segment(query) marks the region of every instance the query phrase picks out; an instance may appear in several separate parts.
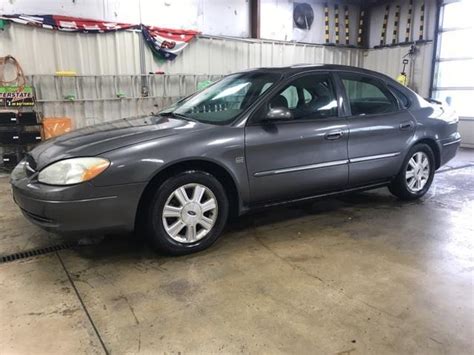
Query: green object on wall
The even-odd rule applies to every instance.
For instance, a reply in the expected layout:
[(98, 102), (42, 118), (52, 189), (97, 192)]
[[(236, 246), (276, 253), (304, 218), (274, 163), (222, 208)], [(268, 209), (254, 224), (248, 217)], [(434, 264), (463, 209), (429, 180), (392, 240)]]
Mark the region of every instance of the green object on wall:
[(12, 86), (0, 86), (0, 94), (3, 95), (21, 93), (32, 94), (33, 92), (32, 86), (28, 85), (23, 85), (20, 90), (20, 87), (15, 85), (10, 85)]
[(4, 30), (4, 29), (6, 26), (6, 21), (4, 20), (0, 20), (0, 30)]
[(197, 87), (197, 89), (198, 91), (203, 89), (212, 84), (212, 81), (208, 80), (206, 80), (198, 82)]

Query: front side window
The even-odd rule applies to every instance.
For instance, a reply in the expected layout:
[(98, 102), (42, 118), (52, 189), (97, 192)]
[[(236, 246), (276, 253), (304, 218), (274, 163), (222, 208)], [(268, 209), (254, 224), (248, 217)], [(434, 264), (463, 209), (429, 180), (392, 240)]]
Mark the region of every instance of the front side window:
[(358, 75), (342, 74), (341, 78), (344, 85), (351, 109), (352, 115), (368, 115), (394, 112), (398, 110), (398, 105), (396, 100), (382, 82), (372, 78)]
[(213, 85), (190, 97), (175, 104), (159, 113), (161, 115), (173, 115), (205, 123), (220, 124), (227, 124), (231, 122), (241, 113), (245, 110), (261, 95), (280, 79), (281, 75), (276, 73), (262, 72), (249, 72), (230, 75), (225, 77)]
[(281, 108), (288, 109), (292, 114), (293, 119), (313, 119), (337, 116), (337, 102), (333, 86), (329, 76), (325, 74), (312, 74), (296, 79), (284, 88), (269, 101), (269, 109)]

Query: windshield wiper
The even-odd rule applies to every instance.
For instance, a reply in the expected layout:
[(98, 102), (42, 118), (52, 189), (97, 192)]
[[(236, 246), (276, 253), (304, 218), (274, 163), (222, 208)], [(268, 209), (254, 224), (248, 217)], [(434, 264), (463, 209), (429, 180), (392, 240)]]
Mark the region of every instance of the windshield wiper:
[(193, 122), (198, 122), (197, 120), (188, 116), (181, 114), (173, 112), (165, 112), (163, 113), (159, 113), (158, 115), (165, 117), (170, 117), (175, 118), (182, 119)]

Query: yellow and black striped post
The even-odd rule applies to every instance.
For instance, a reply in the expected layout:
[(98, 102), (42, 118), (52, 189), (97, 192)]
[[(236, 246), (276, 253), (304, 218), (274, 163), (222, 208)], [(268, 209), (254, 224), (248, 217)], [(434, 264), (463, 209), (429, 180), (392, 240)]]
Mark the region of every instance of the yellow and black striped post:
[(405, 36), (405, 42), (410, 42), (411, 25), (413, 8), (413, 0), (409, 0), (408, 9), (407, 22)]
[(349, 34), (349, 9), (347, 5), (345, 5), (344, 9), (344, 13), (345, 37), (345, 44), (348, 45), (349, 45), (349, 39), (350, 41)]
[(328, 44), (329, 44), (329, 8), (327, 3), (324, 4), (325, 22), (325, 43)]
[(419, 35), (419, 40), (423, 40), (424, 34), (424, 16), (425, 8), (425, 4), (424, 1), (421, 5), (420, 14), (420, 18)]
[(336, 4), (334, 5), (335, 17), (335, 43), (338, 44), (339, 44), (339, 8), (338, 4)]
[(363, 32), (364, 24), (365, 10), (361, 10), (360, 13), (359, 18), (358, 35), (357, 40), (357, 44), (358, 46), (362, 46), (363, 42)]
[(393, 26), (392, 41), (392, 45), (394, 45), (398, 43), (399, 22), (400, 16), (400, 5), (396, 5), (395, 16)]
[(382, 26), (382, 30), (380, 40), (380, 46), (382, 46), (386, 44), (386, 35), (388, 20), (390, 5), (386, 5), (385, 10), (383, 22)]

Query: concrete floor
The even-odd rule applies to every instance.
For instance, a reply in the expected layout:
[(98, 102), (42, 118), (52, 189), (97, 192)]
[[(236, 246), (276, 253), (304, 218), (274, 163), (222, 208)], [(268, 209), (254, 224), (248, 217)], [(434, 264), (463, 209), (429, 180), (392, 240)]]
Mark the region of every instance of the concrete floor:
[[(431, 191), (422, 201), (403, 204), (383, 189), (320, 201), (311, 205), (273, 209), (238, 219), (211, 249), (194, 255), (176, 258), (156, 255), (140, 241), (125, 237), (108, 237), (100, 243), (13, 262), (0, 264), (0, 353), (69, 353), (159, 353), (173, 354), (200, 353), (218, 353), (429, 354), (471, 354), (474, 350), (474, 262), (473, 258), (474, 214), (474, 151), (465, 150), (436, 176)], [(48, 234), (29, 224), (20, 214), (11, 200), (7, 178), (0, 178), (0, 254), (3, 255), (61, 242), (61, 237)]]

